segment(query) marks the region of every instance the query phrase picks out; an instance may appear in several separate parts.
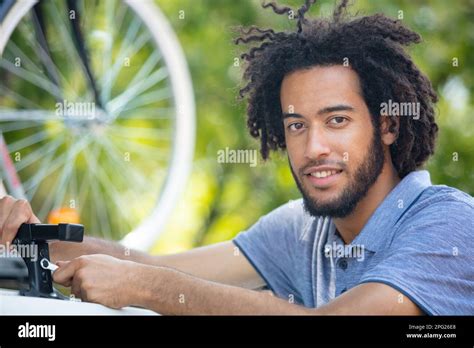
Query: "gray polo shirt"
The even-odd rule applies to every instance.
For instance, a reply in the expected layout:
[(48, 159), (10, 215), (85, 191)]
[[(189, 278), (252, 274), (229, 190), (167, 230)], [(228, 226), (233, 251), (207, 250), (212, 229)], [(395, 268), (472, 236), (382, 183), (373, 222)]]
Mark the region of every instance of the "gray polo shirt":
[(426, 314), (441, 315), (474, 314), (474, 198), (456, 189), (442, 185), (432, 185), (428, 171), (417, 171), (409, 174), (393, 189), (375, 211), (360, 233), (350, 244), (346, 245), (336, 231), (335, 226), (330, 217), (312, 217), (304, 211), (302, 200), (291, 201), (264, 216), (248, 230), (239, 234), (233, 241), (248, 259), (277, 296), (307, 307), (318, 307), (361, 283), (371, 282), (384, 283), (396, 289), (416, 303)]

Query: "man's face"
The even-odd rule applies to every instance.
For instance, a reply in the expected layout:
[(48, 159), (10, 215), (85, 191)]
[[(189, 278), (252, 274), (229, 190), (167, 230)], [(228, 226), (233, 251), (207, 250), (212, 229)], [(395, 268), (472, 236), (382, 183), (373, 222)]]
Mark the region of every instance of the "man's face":
[(281, 104), (284, 120), (285, 138), (291, 169), (296, 182), (303, 196), (306, 210), (314, 216), (344, 217), (350, 214), (377, 179), (383, 168), (384, 156), (384, 148), (378, 131), (375, 131), (371, 121), (371, 116), (363, 98), (357, 74), (348, 67), (338, 66), (314, 67), (310, 69), (297, 71), (285, 76), (281, 88)]

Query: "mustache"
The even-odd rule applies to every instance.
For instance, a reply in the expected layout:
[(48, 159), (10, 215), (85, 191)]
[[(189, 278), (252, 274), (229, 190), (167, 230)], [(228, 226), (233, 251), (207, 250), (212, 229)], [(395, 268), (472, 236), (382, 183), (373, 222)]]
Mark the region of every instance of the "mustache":
[(340, 168), (343, 170), (345, 170), (347, 166), (346, 162), (342, 161), (338, 161), (322, 159), (323, 160), (318, 160), (312, 161), (306, 164), (298, 170), (300, 176), (303, 176), (305, 171), (310, 168), (313, 167), (326, 165)]

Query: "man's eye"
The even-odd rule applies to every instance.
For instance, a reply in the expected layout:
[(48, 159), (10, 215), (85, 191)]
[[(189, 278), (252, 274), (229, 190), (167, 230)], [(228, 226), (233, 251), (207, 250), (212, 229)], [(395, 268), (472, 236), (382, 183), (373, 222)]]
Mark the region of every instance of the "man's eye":
[(346, 117), (341, 116), (338, 116), (334, 117), (328, 122), (334, 125), (340, 125), (344, 123), (346, 121), (347, 121)]
[(298, 122), (299, 123), (293, 123), (288, 126), (288, 129), (292, 131), (295, 131), (300, 129), (303, 128), (303, 124)]

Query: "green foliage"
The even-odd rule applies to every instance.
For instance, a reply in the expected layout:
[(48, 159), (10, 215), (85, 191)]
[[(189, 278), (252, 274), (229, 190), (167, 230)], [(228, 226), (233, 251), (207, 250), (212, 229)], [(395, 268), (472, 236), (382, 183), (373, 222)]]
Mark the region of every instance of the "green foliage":
[[(280, 205), (299, 196), (288, 167), (285, 154), (275, 155), (266, 163), (261, 162), (254, 168), (244, 164), (219, 164), (216, 160), (218, 150), (227, 147), (239, 149), (258, 149), (258, 143), (248, 135), (245, 120), (245, 105), (236, 103), (237, 90), (240, 83), (241, 67), (232, 66), (239, 51), (232, 45), (233, 33), (229, 27), (237, 25), (255, 25), (283, 30), (294, 30), (296, 24), (283, 16), (274, 15), (272, 11), (262, 9), (258, 1), (179, 0), (175, 1), (157, 1), (175, 28), (187, 56), (193, 78), (197, 104), (198, 125), (196, 159), (193, 176), (187, 187), (187, 192), (168, 228), (167, 232), (155, 248), (155, 252), (172, 252), (229, 239), (250, 226), (260, 217)], [(442, 0), (427, 2), (419, 1), (357, 1), (351, 10), (362, 15), (380, 12), (396, 18), (403, 16), (402, 20), (411, 28), (419, 32), (425, 41), (409, 50), (415, 61), (431, 80), (440, 96), (437, 118), (440, 129), (437, 152), (427, 165), (434, 183), (453, 186), (474, 195), (474, 181), (473, 72), (474, 31), (472, 2), (453, 2), (448, 5)], [(330, 14), (334, 5), (334, 1), (319, 1), (309, 12), (313, 16)], [(303, 1), (287, 1), (284, 3), (297, 8)], [(185, 19), (178, 19), (179, 10), (185, 10)], [(458, 58), (459, 67), (452, 66), (453, 58)], [(183, 224), (183, 214), (187, 222)]]
[[(222, 164), (217, 161), (217, 152), (225, 148), (258, 150), (260, 144), (249, 136), (246, 126), (245, 104), (237, 101), (238, 90), (241, 85), (242, 62), (239, 58), (241, 50), (232, 43), (236, 34), (232, 27), (253, 25), (280, 30), (296, 30), (296, 21), (261, 8), (259, 0), (156, 0), (177, 34), (185, 53), (193, 80), (197, 111), (197, 140), (193, 170), (184, 195), (174, 213), (163, 237), (152, 250), (157, 253), (169, 253), (230, 239), (256, 222), (258, 218), (291, 199), (296, 199), (300, 196), (289, 169), (285, 153), (272, 154), (271, 159), (265, 163), (259, 158), (258, 166), (252, 167), (247, 164)], [(473, 97), (474, 75), (474, 6), (473, 0), (448, 2), (443, 0), (423, 1), (364, 0), (355, 2), (352, 11), (364, 15), (379, 12), (401, 20), (423, 36), (423, 42), (409, 51), (421, 69), (431, 80), (440, 97), (437, 118), (440, 130), (436, 154), (427, 165), (435, 184), (447, 184), (474, 195), (474, 114)], [(328, 16), (332, 11), (335, 2), (331, 0), (317, 1), (308, 14), (312, 16)], [(54, 98), (42, 95), (36, 95), (26, 86), (19, 88), (28, 99), (39, 105), (54, 105)], [(69, 68), (68, 76), (80, 75), (81, 71), (68, 63), (68, 56), (57, 62)], [(77, 91), (85, 88), (84, 80), (79, 77), (73, 79), (72, 89)], [(123, 75), (115, 87), (119, 91), (125, 88), (130, 81)], [(142, 205), (129, 207), (130, 215), (145, 211)], [(286, 4), (296, 9), (304, 0), (287, 0)], [(87, 172), (87, 163), (79, 157), (81, 172)], [(145, 165), (137, 170), (147, 173), (152, 170)], [(30, 53), (25, 42), (20, 45), (26, 53)], [(39, 193), (40, 200), (48, 196), (49, 192)], [(148, 52), (137, 59), (143, 62)], [(52, 187), (57, 178), (51, 176)], [(58, 130), (48, 129), (52, 134)], [(31, 173), (37, 169), (32, 165)]]

